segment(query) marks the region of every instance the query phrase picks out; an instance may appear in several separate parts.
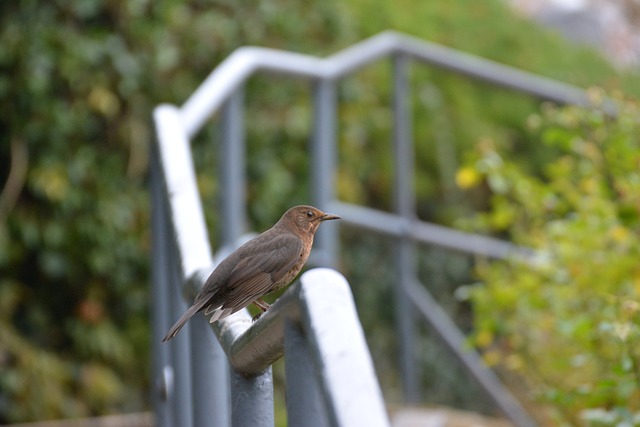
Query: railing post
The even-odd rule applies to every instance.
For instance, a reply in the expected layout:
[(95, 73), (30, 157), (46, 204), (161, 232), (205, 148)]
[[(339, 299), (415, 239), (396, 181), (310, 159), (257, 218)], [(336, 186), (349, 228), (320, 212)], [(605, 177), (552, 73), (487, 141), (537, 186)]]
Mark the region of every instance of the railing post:
[(151, 398), (156, 418), (157, 427), (170, 427), (170, 408), (168, 400), (173, 388), (172, 380), (166, 377), (173, 371), (170, 365), (169, 348), (156, 339), (164, 334), (169, 323), (169, 279), (168, 266), (170, 237), (166, 201), (163, 196), (162, 185), (162, 173), (158, 160), (157, 151), (154, 146), (151, 156), (150, 184), (151, 198), (152, 248), (151, 269), (152, 293), (152, 365), (153, 369)]
[(318, 370), (313, 362), (313, 358), (304, 335), (298, 326), (290, 319), (285, 319), (285, 338), (284, 342), (285, 354), (286, 402), (289, 427), (328, 427), (329, 423), (326, 414), (326, 407), (318, 380)]
[[(330, 202), (334, 200), (336, 151), (336, 82), (328, 79), (322, 79), (314, 82), (313, 91), (314, 113), (313, 133), (311, 141), (311, 192), (313, 199), (313, 204), (322, 210), (327, 210)], [(320, 257), (314, 260), (316, 264), (335, 267), (337, 263), (337, 254), (338, 248), (337, 229), (333, 227), (320, 227), (317, 232), (315, 240), (316, 254)]]
[(221, 194), (220, 204), (221, 214), (221, 224), (219, 228), (223, 245), (235, 246), (237, 239), (243, 234), (246, 225), (245, 205), (246, 201), (245, 164), (245, 144), (243, 96), (243, 88), (241, 87), (233, 93), (223, 106), (221, 120), (221, 135), (219, 155), (220, 182)]
[[(221, 204), (221, 222), (220, 231), (222, 239), (222, 244), (229, 248), (235, 248), (246, 226), (245, 145), (243, 95), (243, 88), (239, 87), (230, 97), (222, 108), (221, 139), (219, 156), (220, 178), (222, 191)], [(231, 425), (235, 427), (253, 426), (258, 427), (272, 427), (274, 423), (273, 392), (272, 372), (270, 368), (256, 376), (244, 376), (231, 369), (230, 374), (231, 389), (230, 393), (231, 401)]]
[(191, 321), (190, 337), (192, 345), (191, 358), (191, 376), (193, 380), (192, 402), (193, 408), (193, 427), (230, 427), (229, 371), (226, 356), (210, 327), (208, 320), (205, 316), (198, 314)]
[(274, 423), (273, 388), (272, 371), (270, 366), (266, 371), (254, 376), (246, 376), (231, 369), (231, 405), (232, 413), (231, 418), (233, 427), (273, 427)]
[[(193, 420), (192, 403), (191, 360), (190, 331), (191, 325), (187, 324), (183, 329), (182, 333), (177, 335), (169, 344), (173, 369), (173, 378), (174, 388), (173, 393), (169, 396), (173, 409), (173, 425), (178, 425), (186, 427), (192, 427)], [(173, 243), (168, 261), (169, 269), (169, 285), (170, 319), (177, 319), (188, 308), (182, 293), (182, 276), (177, 265), (177, 249)]]
[[(223, 247), (234, 247), (246, 227), (245, 140), (243, 118), (243, 84), (250, 75), (263, 70), (307, 78), (313, 81), (314, 119), (311, 146), (311, 202), (323, 210), (338, 207), (346, 222), (392, 236), (396, 239), (395, 263), (396, 275), (396, 318), (399, 340), (401, 369), (406, 400), (412, 403), (420, 401), (420, 369), (416, 363), (414, 314), (423, 315), (439, 332), (450, 349), (510, 418), (520, 425), (534, 425), (517, 405), (498, 397), (504, 390), (497, 387), (493, 377), (481, 369), (480, 360), (460, 350), (464, 337), (444, 314), (425, 289), (416, 287), (416, 241), (499, 258), (511, 254), (515, 246), (419, 221), (416, 215), (414, 163), (408, 68), (411, 59), (493, 84), (563, 103), (585, 103), (584, 92), (579, 89), (389, 31), (326, 59), (259, 48), (242, 48), (215, 70), (180, 110), (172, 106), (160, 106), (155, 113), (167, 191), (160, 191), (161, 178), (157, 167), (152, 180), (154, 247), (153, 273), (154, 298), (153, 319), (154, 337), (160, 337), (185, 307), (179, 286), (197, 270), (209, 265), (210, 249), (200, 203), (188, 138), (195, 134), (207, 118), (222, 108), (220, 150), (221, 232)], [(215, 341), (208, 335), (206, 319), (201, 316), (192, 321), (174, 341), (161, 347), (154, 342), (154, 379), (172, 379), (163, 385), (164, 394), (156, 392), (153, 399), (159, 426), (204, 426), (213, 414), (237, 425), (273, 425), (272, 372), (262, 364), (248, 376), (231, 372), (233, 416), (217, 408), (229, 403), (229, 396), (208, 396), (228, 389), (212, 390), (229, 379)], [(393, 130), (394, 176), (393, 213), (352, 206), (335, 201), (337, 83), (342, 78), (369, 63), (388, 55), (393, 57)], [(289, 388), (305, 392), (304, 373), (319, 369), (321, 378), (318, 382), (324, 408), (333, 408), (353, 425), (361, 425), (363, 412), (371, 421), (369, 426), (384, 418), (384, 409), (372, 416), (369, 411), (352, 409), (358, 407), (370, 408), (371, 401), (355, 405), (344, 378), (356, 370), (354, 364), (344, 372), (323, 362), (337, 356), (331, 350), (346, 343), (333, 342), (337, 322), (318, 336), (310, 334), (313, 315), (324, 325), (324, 317), (340, 303), (342, 298), (319, 309), (313, 304), (305, 308), (306, 323), (286, 327), (290, 359), (285, 367), (294, 379)], [(312, 262), (335, 267), (337, 260), (337, 231), (335, 227), (321, 227), (318, 233)], [(251, 344), (239, 359), (263, 358), (268, 351), (275, 361), (281, 355), (282, 348), (271, 348), (274, 336), (244, 336)], [(304, 424), (304, 411), (321, 411), (321, 404), (308, 393), (297, 393), (287, 402), (292, 412), (290, 423)], [(276, 332), (280, 347), (284, 333), (276, 311), (264, 315), (257, 325), (245, 326), (243, 330), (258, 333), (271, 316), (270, 332)], [(371, 360), (357, 356), (358, 365), (366, 364), (368, 384), (359, 389), (374, 387)], [(373, 398), (376, 408), (384, 408), (380, 393)], [(348, 424), (331, 415), (328, 424)], [(305, 350), (314, 355), (316, 363), (309, 365)], [(230, 317), (214, 328), (229, 328)], [(352, 335), (363, 343), (361, 330)], [(225, 345), (230, 355), (239, 354)]]
[[(414, 162), (412, 132), (408, 67), (408, 58), (402, 54), (395, 54), (393, 58), (393, 110), (394, 122), (393, 135), (394, 167), (394, 210), (407, 224), (415, 219)], [(395, 260), (396, 282), (394, 287), (396, 326), (399, 338), (400, 363), (405, 399), (408, 403), (414, 404), (420, 402), (420, 370), (416, 361), (415, 342), (414, 310), (407, 296), (406, 287), (415, 279), (415, 245), (411, 238), (407, 227), (404, 234), (396, 240)]]

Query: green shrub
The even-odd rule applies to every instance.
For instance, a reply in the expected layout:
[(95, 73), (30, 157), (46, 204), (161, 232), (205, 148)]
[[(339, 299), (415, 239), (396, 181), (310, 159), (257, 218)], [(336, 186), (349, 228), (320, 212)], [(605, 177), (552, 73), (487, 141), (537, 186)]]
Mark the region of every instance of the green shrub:
[(515, 243), (536, 249), (536, 257), (526, 261), (518, 259), (481, 264), (477, 271), (483, 283), (471, 291), (477, 319), (476, 343), (484, 349), (487, 361), (513, 370), (524, 378), (534, 396), (545, 404), (554, 421), (564, 425), (640, 425), (640, 239), (640, 107), (637, 103), (619, 98), (614, 101), (618, 114), (613, 118), (604, 111), (610, 106), (599, 91), (592, 91), (593, 108), (546, 106), (541, 114), (530, 117), (528, 124), (541, 141), (556, 152), (556, 158), (539, 169), (527, 172), (505, 159), (488, 139), (480, 145), (480, 156), (473, 168), (465, 171), (468, 184), (475, 184), (482, 176), (493, 193), (490, 211), (476, 218), (475, 225), (487, 230), (509, 234)]
[[(361, 0), (308, 2), (270, 0), (258, 3), (222, 0), (48, 1), (0, 1), (0, 183), (0, 423), (138, 410), (148, 405), (149, 373), (149, 212), (146, 178), (153, 106), (166, 102), (182, 104), (209, 72), (236, 48), (252, 44), (319, 55), (331, 54), (388, 27), (575, 84), (639, 85), (619, 74), (592, 51), (573, 48), (526, 20), (512, 16), (502, 0), (454, 0), (446, 2)], [(447, 221), (476, 204), (455, 196), (448, 179), (478, 133), (501, 136), (523, 147), (522, 119), (534, 109), (533, 101), (439, 72), (413, 69), (418, 203), (421, 218)], [(307, 83), (256, 78), (246, 84), (249, 228), (263, 230), (290, 204), (309, 201), (306, 166), (311, 112)], [(340, 157), (338, 194), (345, 200), (388, 208), (392, 170), (389, 162), (390, 100), (388, 63), (381, 63), (340, 84)], [(394, 338), (389, 300), (391, 279), (381, 284), (379, 269), (350, 267), (366, 260), (389, 259), (379, 239), (374, 247), (362, 241), (346, 247), (344, 269), (353, 284), (368, 330), (387, 393), (396, 378), (392, 351)], [(216, 206), (219, 187), (215, 177), (214, 129), (210, 128), (193, 143), (205, 206)], [(214, 248), (217, 242), (215, 208), (206, 208)]]

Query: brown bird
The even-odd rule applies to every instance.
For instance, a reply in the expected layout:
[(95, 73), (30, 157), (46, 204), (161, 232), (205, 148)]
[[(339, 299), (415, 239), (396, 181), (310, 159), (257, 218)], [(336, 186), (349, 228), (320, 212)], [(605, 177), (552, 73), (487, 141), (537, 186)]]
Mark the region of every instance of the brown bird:
[(203, 310), (206, 315), (211, 315), (210, 323), (220, 320), (244, 308), (253, 303), (264, 312), (270, 307), (260, 297), (289, 285), (298, 274), (309, 257), (315, 232), (322, 221), (340, 219), (337, 215), (325, 213), (311, 206), (302, 205), (289, 208), (273, 227), (241, 246), (222, 261), (211, 274), (195, 299), (193, 304), (171, 328), (162, 342), (172, 339), (193, 315)]

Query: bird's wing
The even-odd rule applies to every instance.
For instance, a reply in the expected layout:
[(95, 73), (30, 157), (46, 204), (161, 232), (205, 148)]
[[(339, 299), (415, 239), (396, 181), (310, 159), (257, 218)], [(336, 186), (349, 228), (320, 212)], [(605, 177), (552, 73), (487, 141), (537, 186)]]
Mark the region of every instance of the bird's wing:
[(221, 307), (226, 308), (242, 308), (248, 305), (256, 299), (269, 292), (273, 284), (282, 279), (298, 260), (303, 248), (302, 239), (292, 234), (279, 235), (252, 247), (252, 250), (246, 253), (233, 269), (225, 287), (225, 300)]

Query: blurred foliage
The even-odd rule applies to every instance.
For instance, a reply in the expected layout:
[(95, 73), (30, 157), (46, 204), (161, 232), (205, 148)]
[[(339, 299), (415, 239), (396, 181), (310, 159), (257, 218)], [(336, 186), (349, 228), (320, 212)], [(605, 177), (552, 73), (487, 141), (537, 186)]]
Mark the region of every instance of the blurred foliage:
[[(234, 49), (251, 42), (317, 53), (347, 27), (329, 2), (320, 2), (312, 8), (291, 2), (264, 2), (258, 7), (223, 1), (93, 1), (33, 1), (3, 2), (0, 6), (0, 165), (3, 186), (0, 203), (0, 423), (138, 410), (146, 406), (149, 376), (148, 205), (145, 182), (148, 165), (151, 111), (158, 102), (183, 102), (210, 70)], [(284, 19), (279, 7), (286, 7), (305, 21)]]
[[(26, 1), (0, 3), (0, 178), (4, 184), (0, 194), (0, 422), (79, 416), (145, 408), (149, 380), (148, 205), (145, 185), (153, 107), (162, 102), (182, 103), (211, 70), (238, 46), (253, 44), (324, 56), (389, 27), (579, 85), (597, 84), (629, 88), (635, 80), (615, 72), (595, 53), (566, 45), (560, 39), (509, 13), (501, 0), (440, 2), (357, 0), (308, 3), (278, 0), (250, 3), (225, 0)], [(523, 162), (532, 163), (545, 158), (521, 124), (536, 104), (528, 98), (474, 84), (443, 72), (412, 67), (413, 97), (419, 216), (448, 224), (485, 203), (487, 192), (464, 193), (451, 183), (479, 134), (488, 136)], [(246, 84), (248, 197), (250, 229), (265, 229), (292, 203), (309, 202), (307, 149), (311, 114), (309, 83), (254, 77)], [(383, 208), (390, 207), (390, 66), (384, 62), (369, 67), (340, 83), (338, 194), (345, 200)], [(384, 267), (390, 248), (371, 244), (356, 231), (360, 238), (344, 246), (344, 268), (352, 283), (378, 367), (395, 366), (392, 306), (388, 303), (393, 279)], [(214, 125), (199, 135), (194, 143), (199, 183), (206, 206), (216, 206), (219, 189), (215, 178), (216, 162), (214, 149), (220, 137)], [(397, 380), (393, 369), (382, 370), (382, 380), (394, 399)], [(215, 243), (218, 225), (214, 209), (207, 209), (207, 220)], [(425, 277), (445, 267), (441, 262), (420, 267)], [(461, 281), (465, 271), (439, 275)], [(380, 260), (379, 267), (371, 269), (372, 259)], [(438, 289), (450, 291), (443, 280)], [(452, 315), (461, 310), (451, 305)]]
[[(554, 158), (558, 150), (539, 144), (537, 136), (525, 125), (528, 116), (538, 110), (539, 102), (526, 96), (481, 84), (441, 70), (410, 65), (412, 118), (415, 146), (415, 164), (418, 217), (449, 226), (488, 206), (491, 190), (484, 184), (465, 191), (455, 183), (464, 177), (464, 167), (474, 156), (474, 147), (485, 140), (492, 140), (503, 155), (527, 171), (534, 171)], [(353, 0), (347, 3), (358, 35), (371, 36), (386, 28), (397, 30), (539, 74), (584, 87), (596, 85), (638, 94), (637, 75), (617, 73), (593, 51), (568, 44), (555, 34), (541, 29), (533, 23), (514, 15), (501, 1), (401, 2), (382, 2), (370, 0)], [(338, 196), (343, 200), (388, 210), (392, 208), (392, 113), (391, 66), (387, 61), (366, 67), (340, 83)], [(387, 401), (401, 401), (401, 387), (397, 372), (397, 354), (388, 350), (397, 348), (397, 336), (393, 328), (393, 287), (396, 283), (392, 272), (393, 247), (384, 239), (370, 236), (360, 230), (344, 230), (342, 268), (351, 283)], [(482, 394), (469, 385), (469, 379), (459, 374), (461, 368), (452, 361), (434, 334), (427, 328), (420, 331), (417, 359), (423, 362), (423, 395), (430, 401), (491, 412), (493, 407), (477, 397)], [(471, 331), (473, 326), (468, 302), (459, 300), (457, 290), (471, 280), (470, 261), (460, 254), (429, 247), (418, 247), (417, 259), (420, 281), (425, 284), (463, 331)]]
[[(476, 226), (493, 231), (508, 231), (516, 243), (537, 250), (536, 258), (527, 261), (520, 259), (482, 264), (478, 271), (483, 283), (471, 292), (476, 314), (476, 343), (485, 349), (485, 358), (491, 364), (501, 364), (522, 376), (535, 396), (548, 406), (548, 414), (554, 425), (627, 426), (640, 425), (640, 244), (637, 238), (640, 227), (640, 104), (617, 97), (606, 102), (602, 92), (591, 91), (593, 106), (588, 108), (546, 106), (541, 114), (530, 116), (529, 125), (542, 142), (557, 152), (556, 159), (540, 167), (539, 174), (530, 173), (509, 160), (488, 140), (479, 145), (480, 157), (468, 174), (476, 173), (492, 190), (491, 210), (477, 218)], [(607, 114), (613, 104), (616, 108), (616, 117)]]

